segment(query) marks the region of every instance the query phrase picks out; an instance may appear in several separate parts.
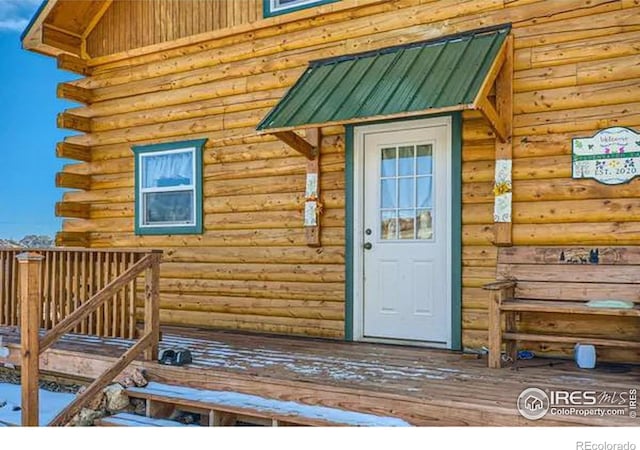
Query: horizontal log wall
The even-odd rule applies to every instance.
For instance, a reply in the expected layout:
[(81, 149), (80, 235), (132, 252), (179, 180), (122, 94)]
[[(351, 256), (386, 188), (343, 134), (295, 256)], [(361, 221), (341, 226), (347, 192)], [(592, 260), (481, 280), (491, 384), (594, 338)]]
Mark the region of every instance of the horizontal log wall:
[[(314, 17), (309, 11), (292, 14), (290, 22), (268, 20), (207, 38), (181, 40), (180, 47), (158, 46), (142, 51), (91, 59), (92, 76), (66, 84), (68, 91), (90, 96), (87, 105), (66, 111), (71, 116), (89, 119), (91, 132), (67, 138), (67, 147), (80, 150), (84, 162), (65, 167), (66, 172), (91, 176), (91, 189), (65, 192), (62, 212), (76, 210), (71, 204), (90, 204), (89, 220), (73, 215), (63, 225), (69, 239), (88, 238), (93, 247), (160, 247), (165, 249), (162, 288), (162, 320), (169, 323), (336, 337), (343, 337), (344, 297), (344, 135), (341, 127), (324, 128), (321, 190), (326, 211), (322, 219), (322, 249), (306, 248), (301, 211), (304, 193), (305, 159), (275, 139), (255, 134), (254, 127), (312, 60), (429, 38), (512, 21), (515, 39), (514, 208), (513, 236), (515, 245), (637, 245), (640, 241), (640, 216), (637, 211), (640, 182), (608, 187), (591, 180), (571, 180), (570, 138), (589, 135), (608, 125), (640, 126), (640, 69), (640, 6), (638, 0), (579, 0), (545, 1), (520, 0), (418, 1), (345, 0), (318, 8), (325, 14)], [(205, 232), (202, 236), (138, 237), (133, 236), (133, 162), (130, 145), (200, 138), (208, 138), (205, 154)], [(494, 136), (486, 122), (476, 113), (465, 113), (463, 127), (463, 346), (476, 348), (486, 344), (488, 297), (480, 286), (495, 279), (496, 249), (493, 245), (492, 192), (495, 153)], [(558, 328), (628, 337), (638, 328), (599, 320), (558, 317), (533, 317), (523, 325), (528, 330)], [(535, 351), (570, 354), (569, 347), (530, 345)], [(637, 356), (621, 350), (602, 350), (605, 357), (629, 359)]]
[(86, 39), (87, 54), (94, 57), (106, 55), (164, 42), (209, 31), (217, 30), (255, 21), (262, 17), (262, 0), (115, 0)]

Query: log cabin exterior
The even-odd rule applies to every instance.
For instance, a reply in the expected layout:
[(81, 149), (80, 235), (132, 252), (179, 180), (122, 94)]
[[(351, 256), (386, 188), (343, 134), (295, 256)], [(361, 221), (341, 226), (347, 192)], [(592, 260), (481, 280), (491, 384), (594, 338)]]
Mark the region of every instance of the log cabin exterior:
[[(640, 128), (640, 0), (349, 0), (329, 1), (227, 0), (80, 1), (46, 0), (23, 36), (23, 47), (57, 58), (59, 67), (82, 76), (58, 87), (58, 96), (82, 103), (59, 114), (58, 126), (80, 132), (57, 144), (57, 156), (76, 160), (55, 176), (57, 187), (67, 188), (55, 212), (66, 219), (56, 241), (61, 246), (101, 248), (155, 248), (164, 250), (160, 287), (160, 319), (163, 324), (355, 340), (409, 343), (453, 349), (480, 348), (487, 344), (489, 294), (481, 286), (495, 280), (499, 246), (636, 246), (640, 240), (640, 181), (612, 186), (572, 177), (571, 140), (611, 126)], [(413, 111), (409, 114), (350, 116), (317, 124), (307, 117), (295, 122), (291, 115), (274, 128), (263, 121), (285, 107), (278, 103), (298, 92), (307, 69), (348, 62), (347, 54), (376, 57), (446, 45), (504, 32), (497, 52), (487, 51), (486, 65), (478, 68), (476, 92), (490, 98)], [(405, 229), (416, 247), (431, 239), (431, 230), (447, 238), (421, 268), (447, 282), (423, 285), (420, 275), (410, 281), (421, 291), (438, 284), (436, 334), (412, 334), (411, 328), (368, 315), (366, 298), (390, 291), (381, 285), (364, 287), (366, 230), (371, 228), (374, 250), (389, 232), (400, 242)], [(201, 183), (193, 183), (193, 228), (179, 233), (160, 227), (149, 234), (143, 228), (141, 154), (192, 148), (193, 178), (201, 171)], [(633, 319), (530, 314), (521, 326), (532, 332), (564, 329), (622, 339), (638, 338), (638, 328)], [(380, 212), (363, 198), (369, 187), (391, 180), (396, 186), (433, 177), (434, 170), (443, 174), (433, 204), (415, 199)], [(496, 160), (512, 162), (512, 222), (494, 222)], [(599, 349), (599, 358), (638, 362), (637, 350)], [(369, 136), (388, 153), (376, 162), (364, 161), (362, 148)], [(570, 345), (531, 344), (527, 347), (542, 353), (570, 355)], [(447, 64), (440, 69), (443, 83), (459, 80), (466, 69)], [(317, 227), (305, 226), (305, 202), (322, 209)], [(366, 181), (386, 159), (399, 166), (381, 180)], [(308, 198), (307, 173), (318, 173), (319, 198)], [(398, 137), (397, 132), (418, 133), (428, 129), (431, 148), (415, 137)], [(402, 178), (402, 151), (415, 159), (408, 178)], [(419, 170), (425, 156), (438, 151), (439, 165)], [(308, 158), (299, 150), (319, 148), (319, 157)], [(374, 228), (361, 220), (372, 213)], [(385, 279), (384, 273), (371, 273), (369, 279)], [(378, 297), (378, 309), (392, 308)], [(456, 94), (451, 84), (443, 97)]]

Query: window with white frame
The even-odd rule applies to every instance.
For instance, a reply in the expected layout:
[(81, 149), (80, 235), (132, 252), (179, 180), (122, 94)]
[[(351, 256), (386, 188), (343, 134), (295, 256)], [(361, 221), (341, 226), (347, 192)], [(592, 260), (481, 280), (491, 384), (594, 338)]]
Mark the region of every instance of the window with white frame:
[(298, 10), (322, 4), (334, 2), (340, 0), (263, 0), (264, 6), (264, 17), (268, 17)]
[(192, 141), (144, 146), (135, 146), (133, 149), (136, 156), (136, 234), (185, 234), (202, 232), (202, 148), (205, 140)]

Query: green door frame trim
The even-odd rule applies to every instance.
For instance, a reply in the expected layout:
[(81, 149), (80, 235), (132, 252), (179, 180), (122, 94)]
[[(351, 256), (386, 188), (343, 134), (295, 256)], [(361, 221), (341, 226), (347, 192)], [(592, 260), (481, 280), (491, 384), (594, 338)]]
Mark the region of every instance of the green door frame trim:
[[(134, 229), (136, 236), (153, 235), (202, 234), (204, 230), (203, 221), (203, 153), (205, 144), (208, 139), (200, 139), (145, 145), (135, 145), (131, 147), (134, 154), (134, 177), (135, 181), (134, 186), (135, 196)], [(194, 213), (195, 223), (192, 225), (187, 225), (147, 227), (141, 227), (140, 206), (140, 155), (145, 154), (177, 149), (194, 149), (195, 167), (195, 209)]]
[[(462, 227), (461, 219), (462, 215), (462, 176), (461, 172), (462, 160), (462, 119), (460, 111), (448, 114), (426, 115), (401, 119), (384, 120), (375, 122), (364, 122), (359, 125), (366, 125), (405, 121), (446, 116), (451, 117), (451, 150), (452, 154), (451, 193), (451, 296), (451, 350), (460, 350), (462, 343)], [(354, 129), (359, 124), (345, 125), (345, 272), (345, 340), (353, 342), (354, 300), (354, 279), (353, 266), (355, 257), (353, 247), (355, 237), (353, 228), (354, 218)]]

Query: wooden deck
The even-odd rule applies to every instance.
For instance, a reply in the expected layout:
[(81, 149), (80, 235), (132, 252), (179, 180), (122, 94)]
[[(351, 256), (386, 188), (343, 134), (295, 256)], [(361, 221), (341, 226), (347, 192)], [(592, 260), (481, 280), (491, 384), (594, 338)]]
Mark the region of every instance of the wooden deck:
[[(516, 368), (488, 370), (485, 359), (469, 359), (460, 353), (389, 345), (355, 343), (179, 328), (164, 328), (161, 348), (180, 347), (191, 349), (194, 357), (194, 363), (184, 367), (173, 367), (140, 361), (133, 363), (146, 369), (151, 380), (206, 389), (228, 390), (309, 404), (315, 404), (401, 418), (414, 425), (610, 425), (640, 425), (640, 420), (627, 417), (606, 417), (548, 416), (538, 421), (530, 421), (520, 416), (515, 407), (517, 396), (527, 387), (546, 389), (587, 390), (614, 392), (627, 391), (640, 385), (640, 366), (602, 366), (595, 370), (579, 370), (572, 361), (539, 359), (523, 362)], [(57, 345), (42, 356), (41, 370), (76, 376), (93, 377), (131, 345), (131, 341), (69, 334), (63, 337)], [(17, 331), (11, 328), (1, 328), (0, 332), (12, 351), (11, 359), (17, 361)]]

